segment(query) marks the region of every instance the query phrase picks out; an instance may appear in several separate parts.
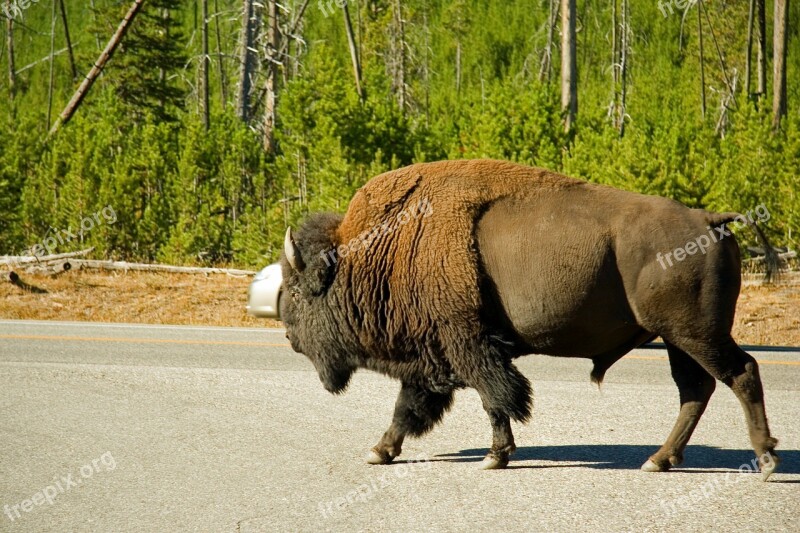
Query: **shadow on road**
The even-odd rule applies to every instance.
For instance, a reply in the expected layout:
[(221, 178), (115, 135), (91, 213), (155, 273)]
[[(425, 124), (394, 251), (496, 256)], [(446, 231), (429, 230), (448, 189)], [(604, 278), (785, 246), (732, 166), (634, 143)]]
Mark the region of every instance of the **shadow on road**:
[[(577, 465), (568, 465), (602, 469), (639, 469), (649, 456), (656, 452), (659, 445), (564, 445), (562, 446), (539, 446), (519, 447), (513, 455), (510, 468), (548, 468), (569, 466), (556, 464), (540, 465), (527, 465), (513, 464), (526, 460), (533, 460), (559, 462), (579, 462), (585, 464)], [(695, 470), (706, 468), (738, 470), (741, 465), (750, 465), (755, 456), (753, 450), (742, 450), (724, 449), (702, 445), (689, 445), (686, 450), (684, 463), (673, 471), (680, 471), (685, 468), (693, 468), (692, 472), (709, 472), (709, 470)], [(436, 455), (434, 460), (457, 462), (466, 462), (481, 461), (488, 452), (488, 448), (462, 450), (456, 453)], [(786, 474), (800, 474), (800, 450), (786, 450), (776, 449), (781, 461), (778, 472)]]

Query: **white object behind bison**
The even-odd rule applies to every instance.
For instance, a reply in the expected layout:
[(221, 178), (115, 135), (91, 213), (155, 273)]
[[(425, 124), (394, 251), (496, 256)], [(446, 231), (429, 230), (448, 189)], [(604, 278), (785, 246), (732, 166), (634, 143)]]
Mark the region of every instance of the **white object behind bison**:
[[(355, 369), (366, 368), (402, 380), (391, 426), (370, 453), (369, 463), (387, 464), (400, 454), (405, 436), (421, 436), (433, 428), (451, 406), (455, 389), (471, 386), (478, 391), (493, 428), (492, 446), (481, 466), (488, 469), (505, 467), (515, 446), (509, 420), (528, 421), (531, 411), (530, 382), (513, 366), (513, 359), (529, 353), (593, 359), (592, 381), (600, 383), (606, 370), (626, 353), (658, 335), (664, 339), (681, 403), (678, 419), (664, 445), (642, 465), (645, 471), (665, 471), (682, 461), (685, 448), (719, 380), (731, 388), (744, 407), (751, 440), (765, 480), (779, 464), (764, 408), (763, 391), (756, 361), (736, 344), (730, 335), (740, 284), (740, 256), (734, 237), (722, 239), (666, 268), (656, 259), (703, 235), (711, 236), (738, 216), (688, 208), (670, 199), (622, 191), (563, 176), (544, 170), (489, 159), (418, 164), (375, 177), (356, 193), (345, 215), (321, 214), (311, 216), (294, 234), (288, 230), (282, 260), (287, 335), (295, 351), (306, 354), (314, 365), (325, 388), (335, 394), (344, 391)], [(429, 210), (422, 216), (403, 216), (425, 204)], [(751, 223), (769, 251), (762, 231)]]

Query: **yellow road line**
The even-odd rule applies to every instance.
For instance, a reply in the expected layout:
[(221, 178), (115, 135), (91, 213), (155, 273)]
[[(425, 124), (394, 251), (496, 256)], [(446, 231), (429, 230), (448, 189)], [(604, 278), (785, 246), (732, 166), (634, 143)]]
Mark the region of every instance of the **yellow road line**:
[[(290, 343), (276, 343), (233, 341), (193, 340), (169, 339), (157, 339), (114, 337), (92, 337), (70, 336), (28, 335), (0, 334), (0, 339), (21, 340), (43, 340), (89, 342), (111, 342), (157, 344), (211, 345), (249, 346), (258, 347), (290, 347)], [(667, 356), (652, 356), (626, 355), (625, 359), (660, 361), (668, 361)], [(800, 361), (788, 361), (758, 360), (759, 364), (771, 365), (800, 366)]]
[[(800, 361), (785, 361), (763, 360), (757, 360), (758, 364), (773, 365), (800, 366)], [(666, 361), (669, 359), (665, 356), (646, 356), (630, 355), (626, 355), (625, 359), (649, 360)]]
[(0, 334), (0, 339), (29, 340), (46, 340), (67, 341), (90, 342), (111, 342), (134, 343), (176, 344), (197, 345), (221, 345), (244, 346), (273, 347), (289, 347), (289, 343), (272, 343), (232, 341), (194, 340), (168, 339), (129, 338), (121, 337), (91, 337), (69, 336), (27, 335)]

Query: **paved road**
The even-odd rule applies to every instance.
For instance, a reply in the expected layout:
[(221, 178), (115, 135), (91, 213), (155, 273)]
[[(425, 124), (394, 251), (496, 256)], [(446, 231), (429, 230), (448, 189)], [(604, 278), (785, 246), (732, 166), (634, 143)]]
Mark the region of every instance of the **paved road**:
[(773, 434), (781, 439), (782, 472), (763, 484), (758, 475), (736, 473), (741, 464), (746, 471), (752, 458), (740, 405), (730, 391), (720, 385), (690, 446), (685, 466), (666, 474), (645, 474), (637, 469), (665, 438), (677, 414), (677, 394), (662, 350), (637, 350), (611, 369), (601, 392), (589, 384), (590, 362), (532, 356), (519, 361), (520, 368), (534, 382), (535, 421), (515, 428), (518, 451), (509, 470), (487, 472), (476, 469), (490, 442), (490, 429), (475, 391), (461, 391), (444, 423), (425, 438), (406, 442), (401, 462), (389, 466), (368, 466), (363, 459), (389, 423), (398, 383), (367, 372), (357, 374), (346, 395), (334, 398), (323, 390), (309, 362), (289, 350), (281, 330), (136, 326), (0, 321), (0, 506), (0, 531), (503, 531), (800, 531), (800, 351), (750, 352), (761, 361)]

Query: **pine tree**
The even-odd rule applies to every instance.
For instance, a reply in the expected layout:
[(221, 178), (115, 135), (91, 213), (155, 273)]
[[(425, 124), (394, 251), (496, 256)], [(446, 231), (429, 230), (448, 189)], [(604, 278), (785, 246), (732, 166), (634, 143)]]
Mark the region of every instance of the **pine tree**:
[(186, 53), (186, 39), (179, 16), (179, 9), (185, 6), (180, 0), (153, 0), (146, 3), (135, 24), (126, 38), (116, 59), (110, 65), (106, 78), (111, 80), (120, 99), (131, 108), (137, 119), (149, 113), (158, 121), (172, 122), (177, 120), (179, 111), (185, 107), (186, 88), (179, 78), (188, 60)]

